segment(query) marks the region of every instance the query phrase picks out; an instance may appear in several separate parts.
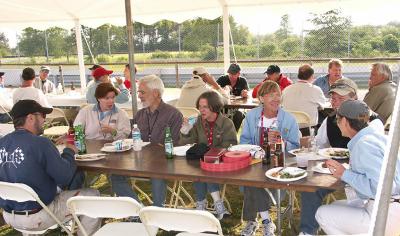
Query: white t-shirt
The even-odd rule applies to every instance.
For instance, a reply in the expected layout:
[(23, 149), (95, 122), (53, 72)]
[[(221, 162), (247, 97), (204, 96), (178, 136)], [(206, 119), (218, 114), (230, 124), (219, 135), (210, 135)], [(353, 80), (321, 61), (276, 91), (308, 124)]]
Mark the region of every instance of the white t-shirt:
[(261, 117), (258, 124), (258, 127), (270, 128), (273, 127), (278, 127), (278, 122), (277, 117), (271, 118), (266, 118), (264, 115), (263, 120), (263, 124), (261, 127)]
[[(318, 122), (318, 107), (325, 107), (327, 102), (325, 97), (322, 91), (319, 87), (312, 84), (308, 82), (297, 82), (297, 83), (287, 87), (282, 94), (282, 105), (285, 110), (300, 111), (307, 113), (311, 119), (311, 126), (315, 126)], [(304, 128), (303, 126), (299, 128)]]
[(41, 106), (46, 107), (52, 108), (52, 107), (45, 96), (42, 91), (36, 88), (32, 87), (22, 87), (16, 89), (13, 94), (13, 102), (14, 104), (20, 100), (25, 100), (27, 99), (34, 100), (40, 104)]

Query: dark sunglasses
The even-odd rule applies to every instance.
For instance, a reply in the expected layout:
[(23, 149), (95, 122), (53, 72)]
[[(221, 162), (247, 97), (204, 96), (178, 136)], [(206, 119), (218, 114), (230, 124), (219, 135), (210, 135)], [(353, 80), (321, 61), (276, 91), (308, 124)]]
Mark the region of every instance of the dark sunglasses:
[(34, 116), (38, 115), (43, 116), (41, 117), (45, 119), (46, 118), (46, 114), (42, 113), (32, 113), (32, 115), (36, 115)]

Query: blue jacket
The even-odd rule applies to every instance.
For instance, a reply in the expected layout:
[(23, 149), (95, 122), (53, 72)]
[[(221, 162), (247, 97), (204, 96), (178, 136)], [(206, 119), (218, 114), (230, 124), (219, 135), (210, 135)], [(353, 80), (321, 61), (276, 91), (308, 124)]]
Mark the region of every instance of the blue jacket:
[[(58, 150), (55, 146), (48, 138), (37, 136), (23, 129), (18, 129), (0, 139), (0, 181), (15, 183), (22, 183), (31, 187), (38, 195), (41, 200), (47, 205), (53, 201), (56, 195), (57, 186), (66, 186), (70, 183), (77, 168), (75, 163), (73, 150), (66, 148), (61, 156)], [(39, 209), (40, 205), (31, 201), (19, 203), (18, 202), (0, 199), (0, 207), (9, 211), (13, 210), (17, 211)]]
[[(375, 198), (385, 151), (387, 140), (386, 136), (378, 132), (372, 127), (366, 127), (358, 132), (349, 142), (347, 145), (350, 152), (350, 169), (345, 170), (341, 178), (344, 182), (348, 183), (356, 191), (358, 196), (362, 199)], [(396, 164), (396, 171), (394, 177), (392, 196), (400, 194), (400, 160), (398, 157)]]
[[(300, 144), (299, 142), (300, 138), (299, 132), (299, 128), (294, 116), (280, 108), (279, 108), (277, 117), (278, 123), (278, 129), (284, 141), (286, 141), (286, 151), (294, 149), (299, 148)], [(260, 144), (259, 135), (260, 137), (258, 124), (259, 124), (263, 107), (261, 106), (249, 111), (246, 115), (240, 139), (240, 144), (249, 144), (258, 145)]]
[[(98, 81), (96, 81), (90, 85), (87, 90), (86, 97), (88, 103), (92, 104), (96, 104), (97, 102), (96, 98), (95, 97), (95, 93), (97, 86), (101, 83)], [(123, 85), (119, 87), (120, 92), (115, 98), (115, 103), (120, 103), (118, 104), (124, 103), (129, 101), (130, 95), (129, 90)]]

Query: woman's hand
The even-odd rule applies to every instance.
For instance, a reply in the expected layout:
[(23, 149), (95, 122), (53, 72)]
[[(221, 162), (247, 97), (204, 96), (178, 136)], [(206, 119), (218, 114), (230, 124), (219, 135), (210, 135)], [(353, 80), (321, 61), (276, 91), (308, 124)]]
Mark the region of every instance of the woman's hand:
[(108, 134), (112, 134), (116, 132), (116, 131), (117, 130), (112, 127), (108, 125), (102, 125), (101, 128), (101, 132), (106, 134), (110, 133)]
[(281, 135), (279, 131), (273, 130), (269, 130), (268, 133), (268, 141), (272, 144), (274, 144), (282, 140), (280, 140)]
[(182, 134), (187, 135), (193, 127), (194, 126), (190, 124), (188, 118), (184, 117), (183, 119), (182, 126), (180, 130), (180, 131)]

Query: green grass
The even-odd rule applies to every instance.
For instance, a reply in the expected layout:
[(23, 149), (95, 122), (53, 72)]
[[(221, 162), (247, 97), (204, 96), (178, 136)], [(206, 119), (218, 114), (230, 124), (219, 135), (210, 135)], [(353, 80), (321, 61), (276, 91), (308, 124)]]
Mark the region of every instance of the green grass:
[[(228, 184), (226, 191), (226, 195), (232, 207), (232, 214), (221, 221), (221, 224), (225, 235), (239, 235), (244, 225), (241, 221), (241, 213), (243, 201), (243, 196), (240, 192), (238, 186), (229, 186)], [(289, 236), (296, 235), (298, 231), (300, 213), (299, 209), (294, 209), (294, 216), (292, 221), (294, 226), (294, 231), (288, 228), (288, 222), (285, 218), (283, 222), (283, 236)], [(105, 175), (102, 175), (91, 187), (99, 190), (104, 195), (110, 195), (110, 186)], [(9, 225), (0, 226), (0, 236), (6, 236), (21, 235), (20, 233), (14, 230)], [(138, 184), (145, 192), (151, 195), (151, 187), (149, 181), (139, 181)], [(191, 183), (184, 183), (184, 186), (191, 194), (194, 198), (193, 188)], [(63, 235), (59, 230), (52, 230), (45, 234), (50, 236)], [(158, 236), (166, 236), (175, 235), (175, 232), (160, 232)], [(344, 197), (344, 193), (341, 191), (335, 193), (336, 198), (340, 199)], [(142, 195), (138, 195), (146, 206), (149, 204)], [(271, 215), (274, 220), (276, 220), (276, 212), (271, 210)], [(287, 199), (282, 203), (283, 207), (287, 205)], [(96, 174), (91, 172), (89, 179)], [(260, 228), (256, 235), (261, 235), (261, 231)], [(296, 194), (298, 200), (300, 200), (300, 194)], [(169, 182), (169, 186), (172, 186), (173, 182)], [(167, 200), (168, 202), (170, 194), (168, 195)], [(212, 202), (211, 198), (207, 201)]]

